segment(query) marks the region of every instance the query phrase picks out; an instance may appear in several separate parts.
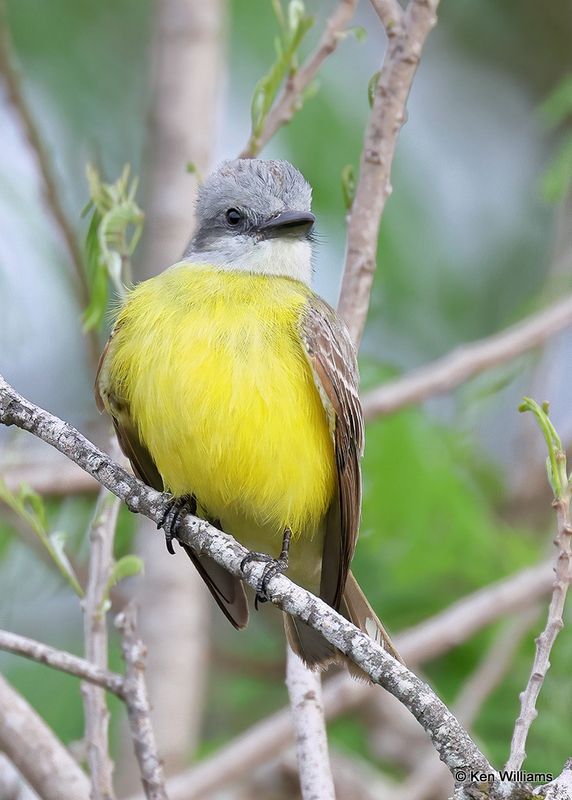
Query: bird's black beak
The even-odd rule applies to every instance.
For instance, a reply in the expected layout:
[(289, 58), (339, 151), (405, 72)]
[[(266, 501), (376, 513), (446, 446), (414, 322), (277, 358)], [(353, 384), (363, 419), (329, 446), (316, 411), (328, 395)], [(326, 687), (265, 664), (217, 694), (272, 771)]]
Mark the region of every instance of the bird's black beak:
[(309, 234), (316, 220), (314, 215), (310, 212), (287, 211), (278, 214), (259, 225), (258, 229), (264, 238), (273, 238), (281, 236), (301, 236)]

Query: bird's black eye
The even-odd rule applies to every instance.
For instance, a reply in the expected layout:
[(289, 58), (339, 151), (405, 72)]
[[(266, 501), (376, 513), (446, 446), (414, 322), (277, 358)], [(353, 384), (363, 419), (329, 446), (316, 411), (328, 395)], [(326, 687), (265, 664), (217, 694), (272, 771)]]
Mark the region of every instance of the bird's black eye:
[(227, 221), (229, 225), (233, 226), (237, 226), (243, 219), (243, 215), (237, 208), (231, 208), (226, 211), (225, 216)]

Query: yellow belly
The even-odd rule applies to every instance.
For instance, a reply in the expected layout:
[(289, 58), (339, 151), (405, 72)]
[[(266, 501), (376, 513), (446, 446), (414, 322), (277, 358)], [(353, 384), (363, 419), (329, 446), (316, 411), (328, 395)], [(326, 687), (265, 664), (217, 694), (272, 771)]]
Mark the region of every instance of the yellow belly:
[(283, 278), (227, 272), (203, 266), (178, 266), (133, 289), (119, 316), (119, 325), (109, 357), (108, 382), (128, 402), (142, 439), (152, 455), (167, 488), (176, 495), (193, 493), (208, 516), (217, 520), (247, 546), (265, 549), (263, 540), (272, 534), (279, 538), (287, 525), (295, 536), (312, 535), (323, 528), (321, 524), (334, 495), (335, 467), (333, 444), (325, 412), (297, 332), (297, 324), (310, 292), (303, 284)]

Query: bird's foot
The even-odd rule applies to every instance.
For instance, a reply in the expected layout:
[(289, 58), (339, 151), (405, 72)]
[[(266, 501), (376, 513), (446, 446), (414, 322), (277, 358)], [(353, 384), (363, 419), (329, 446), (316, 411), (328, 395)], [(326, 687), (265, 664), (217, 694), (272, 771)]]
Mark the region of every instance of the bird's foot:
[(190, 514), (196, 515), (197, 505), (196, 498), (192, 495), (186, 495), (179, 497), (173, 497), (167, 501), (165, 511), (160, 521), (157, 525), (157, 529), (163, 529), (165, 534), (165, 541), (168, 552), (174, 555), (175, 553), (172, 542), (176, 539), (181, 519), (181, 515)]
[(267, 592), (267, 588), (271, 579), (278, 574), (282, 574), (288, 569), (288, 562), (289, 548), (291, 536), (291, 530), (287, 527), (284, 532), (281, 552), (279, 558), (274, 558), (266, 553), (256, 552), (249, 552), (243, 559), (240, 566), (241, 571), (244, 571), (246, 565), (253, 561), (261, 562), (266, 564), (256, 589), (255, 604), (255, 608), (258, 609), (258, 604), (267, 602), (270, 599)]

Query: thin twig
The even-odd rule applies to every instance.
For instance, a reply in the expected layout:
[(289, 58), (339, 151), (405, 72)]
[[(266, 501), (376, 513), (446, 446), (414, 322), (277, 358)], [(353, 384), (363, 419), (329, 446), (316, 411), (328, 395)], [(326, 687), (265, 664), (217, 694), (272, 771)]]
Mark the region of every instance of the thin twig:
[(557, 520), (557, 534), (555, 542), (558, 548), (555, 570), (555, 580), (545, 629), (536, 640), (536, 651), (528, 684), (520, 697), (521, 704), (520, 713), (516, 721), (512, 739), (510, 753), (506, 768), (510, 770), (520, 770), (526, 757), (525, 747), (529, 729), (537, 715), (536, 702), (550, 665), (550, 653), (556, 639), (563, 626), (563, 612), (567, 593), (572, 577), (572, 549), (571, 544), (572, 528), (570, 520), (570, 486), (561, 497), (554, 501)]
[(63, 744), (27, 702), (0, 676), (0, 750), (5, 753), (27, 782), (39, 795), (44, 800), (90, 800), (90, 791), (89, 780)]
[[(491, 645), (480, 662), (463, 685), (452, 707), (452, 711), (467, 729), (471, 729), (483, 704), (500, 683), (511, 666), (520, 643), (538, 616), (539, 608), (538, 604), (533, 604), (501, 626)], [(448, 794), (451, 788), (451, 777), (443, 768), (443, 764), (436, 759), (434, 751), (428, 748), (426, 754), (417, 757), (417, 766), (400, 787), (390, 795), (390, 800), (422, 800)]]
[(46, 204), (65, 242), (71, 260), (75, 269), (75, 279), (81, 305), (85, 308), (90, 300), (83, 255), (75, 233), (67, 217), (60, 199), (57, 183), (50, 159), (43, 143), (41, 134), (25, 98), (18, 72), (14, 65), (12, 44), (3, 0), (0, 4), (0, 73), (3, 77), (8, 91), (8, 97), (17, 114), (29, 144), (36, 157), (42, 178), (43, 192)]
[(122, 676), (97, 666), (86, 660), (66, 651), (60, 650), (28, 638), (0, 629), (0, 649), (33, 660), (91, 683), (108, 691), (122, 699), (124, 680)]
[(335, 800), (334, 785), (330, 763), (324, 715), (320, 674), (309, 670), (302, 661), (291, 649), (287, 646), (287, 669), (286, 678), (296, 744), (296, 751), (301, 793), (302, 799), (320, 798), (320, 800)]
[(155, 738), (150, 718), (150, 707), (144, 677), (145, 648), (138, 635), (136, 625), (136, 614), (134, 606), (130, 605), (117, 617), (115, 623), (122, 635), (122, 650), (126, 668), (124, 687), (124, 695), (133, 743), (145, 794), (147, 800), (168, 800), (165, 785), (162, 764), (157, 753)]
[[(473, 593), (444, 611), (396, 637), (395, 641), (401, 654), (408, 663), (418, 664), (436, 658), (467, 640), (476, 632), (506, 614), (516, 612), (551, 591), (553, 573), (551, 564), (547, 563), (527, 569)], [(259, 764), (269, 762), (292, 743), (292, 720), (287, 707), (255, 724), (203, 762), (169, 779), (168, 789), (171, 800), (198, 800), (242, 779)], [(327, 719), (334, 719), (370, 701), (375, 689), (343, 673), (326, 681), (323, 690), (323, 705)], [(141, 800), (139, 795), (129, 800)]]
[[(321, 600), (283, 576), (276, 576), (268, 583), (268, 595), (277, 606), (307, 623), (356, 664), (375, 682), (387, 689), (411, 711), (430, 736), (442, 759), (453, 772), (460, 765), (472, 764), (476, 768), (492, 773), (492, 768), (466, 732), (431, 689), (405, 667), (394, 660), (386, 651)], [(70, 425), (27, 401), (0, 377), (0, 422), (27, 430), (63, 452), (124, 501), (131, 510), (141, 513), (157, 522), (161, 521), (168, 505), (168, 496), (152, 490), (112, 461), (110, 457), (99, 450)], [(240, 566), (248, 551), (231, 537), (198, 518), (188, 515), (180, 524), (179, 540), (193, 549), (198, 554), (206, 554), (230, 572), (256, 589), (263, 572), (263, 565), (255, 563), (245, 573)], [(133, 710), (130, 718), (135, 719)]]
[(328, 21), (323, 34), (315, 50), (309, 57), (302, 67), (288, 77), (285, 87), (266, 118), (262, 132), (256, 137), (252, 136), (239, 155), (240, 158), (252, 158), (257, 156), (262, 149), (281, 127), (290, 122), (299, 107), (302, 95), (305, 90), (315, 77), (323, 62), (337, 47), (347, 26), (353, 15), (357, 4), (357, 0), (341, 0)]
[(100, 668), (82, 658), (73, 655), (65, 650), (59, 650), (55, 648), (9, 631), (0, 630), (0, 649), (32, 660), (74, 676), (107, 690), (118, 697), (123, 699), (123, 678), (115, 672)]
[(494, 335), (457, 348), (445, 356), (409, 373), (404, 376), (365, 393), (361, 399), (366, 420), (389, 414), (405, 407), (419, 403), (431, 397), (448, 391), (486, 370), (496, 367), (542, 345), (551, 337), (572, 325), (572, 296), (565, 298), (509, 328)]
[[(100, 489), (89, 536), (90, 546), (89, 571), (85, 597), (83, 601), (85, 656), (89, 661), (102, 669), (108, 669), (108, 638), (105, 603), (109, 579), (113, 564), (113, 545), (120, 502), (105, 489)], [(91, 775), (93, 791), (93, 800), (113, 800), (113, 765), (109, 753), (109, 714), (105, 691), (87, 682), (82, 684), (85, 715), (85, 735), (87, 747), (87, 757)]]
[(405, 120), (407, 99), (425, 40), (436, 21), (436, 12), (439, 0), (411, 0), (400, 24), (388, 32), (388, 47), (376, 87), (371, 114), (365, 133), (359, 177), (348, 223), (347, 252), (338, 310), (347, 325), (355, 344), (359, 345), (365, 324), (376, 265), (376, 256), (379, 227), (386, 201), (391, 192), (390, 179), (392, 163), (398, 134)]

